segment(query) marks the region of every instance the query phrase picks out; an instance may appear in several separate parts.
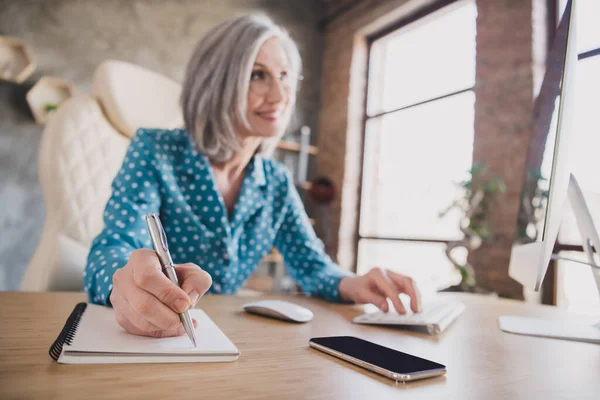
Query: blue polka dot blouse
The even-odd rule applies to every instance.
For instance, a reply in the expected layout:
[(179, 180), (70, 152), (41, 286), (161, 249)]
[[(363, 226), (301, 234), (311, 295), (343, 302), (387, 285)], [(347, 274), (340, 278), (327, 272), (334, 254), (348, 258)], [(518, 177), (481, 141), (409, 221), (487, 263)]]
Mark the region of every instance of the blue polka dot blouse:
[(237, 202), (230, 217), (215, 183), (209, 159), (197, 150), (186, 132), (182, 130), (139, 129), (131, 142), (121, 168), (112, 184), (112, 193), (104, 212), (104, 228), (93, 241), (84, 273), (84, 286), (91, 302), (108, 306), (114, 272), (125, 265), (132, 251), (139, 248), (153, 248), (143, 215), (149, 212), (158, 212), (167, 236), (173, 260), (176, 264), (191, 262), (197, 264), (211, 275), (213, 283), (208, 292), (233, 295), (251, 275), (263, 257), (274, 247), (282, 254), (287, 269), (305, 293), (322, 297), (331, 301), (339, 301), (338, 285), (341, 278), (348, 275), (326, 255), (322, 243), (314, 232), (287, 168), (277, 161), (254, 156), (248, 165)]

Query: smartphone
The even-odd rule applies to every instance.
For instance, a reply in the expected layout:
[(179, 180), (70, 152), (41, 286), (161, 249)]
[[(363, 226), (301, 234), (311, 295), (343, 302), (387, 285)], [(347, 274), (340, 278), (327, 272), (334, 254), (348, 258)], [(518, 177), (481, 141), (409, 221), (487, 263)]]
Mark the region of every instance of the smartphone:
[(334, 337), (310, 338), (309, 345), (314, 348), (394, 380), (404, 382), (444, 375), (447, 371), (444, 365), (370, 342), (356, 337), (346, 336), (338, 336)]

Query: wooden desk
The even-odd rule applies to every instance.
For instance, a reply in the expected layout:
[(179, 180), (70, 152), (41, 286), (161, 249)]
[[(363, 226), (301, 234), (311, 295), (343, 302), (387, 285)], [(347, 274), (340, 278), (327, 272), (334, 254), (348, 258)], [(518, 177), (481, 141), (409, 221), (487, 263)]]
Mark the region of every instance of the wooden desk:
[[(116, 365), (62, 365), (50, 360), (48, 350), (75, 304), (86, 299), (82, 293), (0, 293), (0, 399), (18, 398), (63, 399), (106, 397), (122, 398), (203, 399), (213, 398), (224, 399), (306, 398), (341, 399), (359, 398), (380, 399), (390, 398), (431, 399), (597, 399), (600, 392), (600, 346), (596, 345), (514, 335), (499, 331), (496, 318), (504, 313), (524, 315), (557, 316), (559, 312), (551, 307), (527, 306), (519, 302), (467, 295), (447, 294), (464, 300), (466, 311), (439, 339), (391, 328), (354, 325), (349, 320), (363, 311), (361, 306), (337, 305), (303, 297), (287, 298), (313, 310), (315, 318), (307, 324), (292, 324), (240, 312), (242, 304), (257, 297), (207, 296), (199, 304), (241, 350), (241, 356), (236, 362), (226, 363)], [(380, 376), (309, 348), (308, 338), (327, 335), (353, 335), (442, 363), (448, 366), (447, 376), (399, 385)]]

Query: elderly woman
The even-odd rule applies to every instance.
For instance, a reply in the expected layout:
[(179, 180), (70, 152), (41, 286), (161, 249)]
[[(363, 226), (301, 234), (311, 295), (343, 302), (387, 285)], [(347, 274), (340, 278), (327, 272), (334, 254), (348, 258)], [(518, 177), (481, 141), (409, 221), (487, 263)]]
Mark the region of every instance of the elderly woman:
[[(247, 16), (223, 23), (214, 28), (199, 42), (188, 64), (181, 98), (186, 130), (139, 129), (131, 143), (122, 166), (113, 183), (113, 191), (104, 214), (105, 228), (93, 241), (84, 275), (85, 287), (91, 302), (114, 306), (117, 323), (132, 334), (160, 337), (185, 334), (177, 313), (194, 307), (205, 292), (232, 294), (238, 290), (274, 245), (283, 255), (287, 269), (305, 293), (323, 297), (328, 300), (375, 304), (387, 312), (389, 297), (399, 313), (405, 313), (398, 293), (406, 293), (412, 298), (411, 307), (417, 311), (418, 298), (412, 279), (376, 268), (362, 277), (345, 272), (325, 254), (322, 243), (313, 231), (292, 180), (285, 166), (269, 157), (288, 124), (295, 102), (301, 68), (300, 56), (294, 41), (281, 29), (265, 17)], [(174, 285), (162, 272), (143, 218), (149, 212), (159, 213), (176, 267), (181, 287)]]

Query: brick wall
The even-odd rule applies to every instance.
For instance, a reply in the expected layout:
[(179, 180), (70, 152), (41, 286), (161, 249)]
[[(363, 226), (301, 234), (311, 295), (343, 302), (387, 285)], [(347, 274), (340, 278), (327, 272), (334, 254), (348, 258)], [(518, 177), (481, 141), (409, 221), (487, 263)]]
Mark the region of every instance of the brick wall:
[(495, 239), (468, 256), (474, 266), (479, 284), (504, 296), (518, 298), (523, 296), (521, 286), (507, 275), (512, 243), (516, 233), (516, 224), (521, 192), (525, 177), (524, 173), (531, 127), (533, 87), (532, 56), (532, 3), (528, 0), (482, 0), (477, 2), (478, 7), (477, 30), (477, 47), (474, 161), (487, 166), (490, 175), (500, 177), (507, 185), (507, 193), (497, 198), (487, 217)]
[[(532, 0), (477, 0), (478, 16), (474, 160), (488, 166), (490, 174), (502, 178), (508, 186), (507, 194), (496, 203), (490, 216), (490, 221), (497, 239), (470, 256), (470, 260), (477, 266), (477, 274), (482, 286), (507, 297), (522, 298), (521, 286), (508, 277), (508, 265), (515, 228), (529, 138), (533, 92), (532, 59)], [(331, 229), (338, 234), (333, 235), (332, 254), (343, 267), (355, 268), (356, 225), (359, 198), (364, 99), (367, 59), (365, 36), (432, 3), (420, 1), (363, 1), (329, 23), (326, 28), (321, 93), (322, 105), (319, 142), (320, 152), (317, 162), (318, 174), (329, 176), (337, 185), (341, 192), (332, 205)]]

